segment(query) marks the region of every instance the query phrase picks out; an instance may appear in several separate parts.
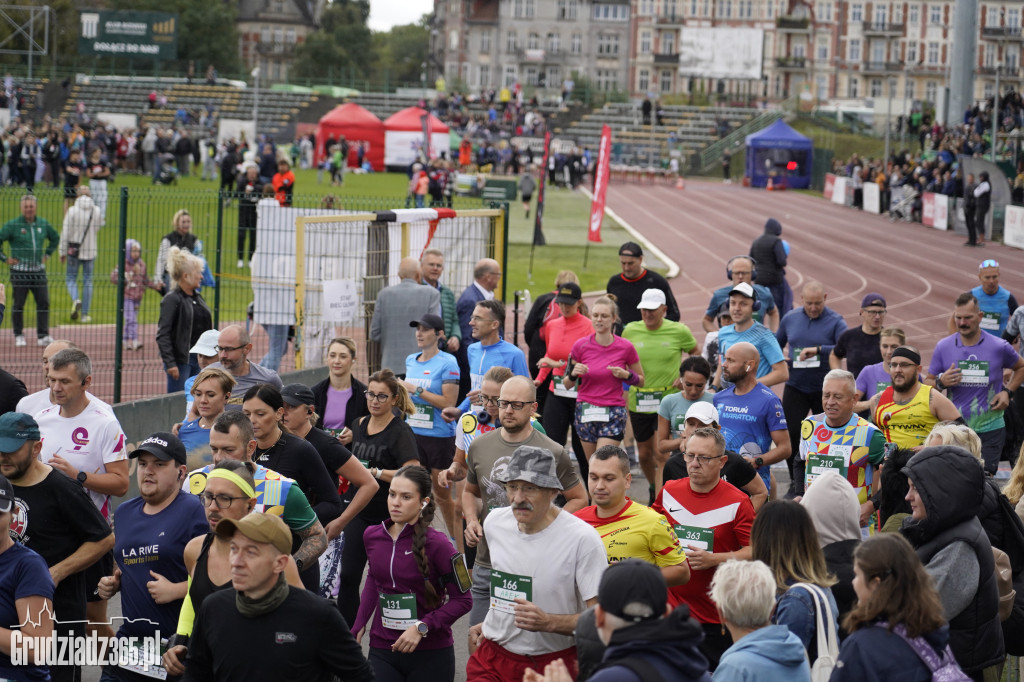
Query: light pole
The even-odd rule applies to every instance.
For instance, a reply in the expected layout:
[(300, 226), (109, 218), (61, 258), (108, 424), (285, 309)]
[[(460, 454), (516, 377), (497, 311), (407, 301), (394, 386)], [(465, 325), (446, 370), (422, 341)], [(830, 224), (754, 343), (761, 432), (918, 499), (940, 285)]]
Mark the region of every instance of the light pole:
[[(1000, 78), (1000, 56), (998, 49), (995, 61), (995, 89), (992, 114), (992, 141), (991, 160), (994, 165), (997, 161), (998, 132), (999, 120)], [(1000, 9), (1000, 25), (1001, 37), (1005, 35), (1005, 9)], [(1004, 42), (1000, 39), (996, 44), (1001, 48), (1005, 48)]]
[(895, 81), (890, 75), (887, 79), (887, 110), (885, 136), (885, 152), (883, 163), (883, 169), (886, 169), (890, 156), (890, 140), (892, 120), (891, 118), (892, 106), (892, 93), (895, 86)]
[(258, 111), (259, 89), (259, 83), (260, 69), (257, 65), (252, 71), (251, 74), (254, 79), (253, 111), (252, 116), (254, 124), (254, 138), (258, 133)]

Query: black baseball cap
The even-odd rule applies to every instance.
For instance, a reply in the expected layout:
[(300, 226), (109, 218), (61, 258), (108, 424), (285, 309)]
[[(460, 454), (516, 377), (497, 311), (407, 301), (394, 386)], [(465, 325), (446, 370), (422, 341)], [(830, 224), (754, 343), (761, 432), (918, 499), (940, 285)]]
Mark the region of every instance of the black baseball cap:
[(619, 256), (642, 257), (643, 255), (643, 251), (640, 245), (634, 242), (626, 242), (620, 246), (618, 253)]
[(435, 314), (425, 314), (418, 320), (409, 321), (409, 327), (415, 328), (419, 326), (423, 326), (439, 332), (444, 332), (444, 322), (441, 317)]
[(136, 458), (145, 453), (152, 454), (162, 461), (173, 460), (182, 465), (187, 463), (186, 450), (180, 439), (170, 432), (155, 432), (137, 445), (136, 449), (129, 454), (129, 459)]
[(15, 497), (13, 486), (7, 478), (0, 474), (0, 513), (10, 512), (13, 508)]
[(660, 570), (654, 565), (638, 559), (629, 559), (608, 566), (599, 583), (598, 602), (604, 611), (634, 623), (656, 620), (665, 614), (668, 600), (668, 589)]
[(311, 389), (306, 385), (299, 383), (294, 383), (283, 386), (281, 390), (281, 396), (284, 402), (293, 407), (301, 405), (313, 405), (315, 402), (315, 398)]
[(572, 282), (568, 282), (559, 286), (556, 294), (555, 301), (558, 304), (570, 304), (578, 302), (582, 298), (582, 294), (580, 286)]

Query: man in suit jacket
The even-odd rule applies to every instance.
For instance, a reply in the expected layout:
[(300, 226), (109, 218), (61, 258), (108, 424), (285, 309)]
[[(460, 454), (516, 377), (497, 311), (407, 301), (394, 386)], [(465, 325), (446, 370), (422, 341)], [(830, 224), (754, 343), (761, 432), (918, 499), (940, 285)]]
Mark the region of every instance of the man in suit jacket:
[(426, 313), (436, 313), (440, 305), (440, 295), (437, 289), (420, 285), (421, 273), (419, 261), (415, 258), (403, 258), (399, 265), (398, 274), (401, 279), (399, 284), (383, 288), (377, 296), (370, 332), (371, 340), (381, 343), (381, 367), (390, 369), (397, 375), (404, 377), (407, 356), (417, 351), (415, 332), (409, 325), (410, 321), (419, 319)]
[(470, 388), (470, 374), (466, 352), (467, 347), (475, 342), (469, 322), (476, 304), (481, 301), (495, 298), (495, 291), (502, 276), (500, 264), (495, 260), (488, 258), (484, 258), (477, 263), (474, 269), (474, 282), (464, 290), (459, 299), (456, 308), (459, 320), (462, 340), (457, 356), (461, 373), (459, 398), (460, 402)]

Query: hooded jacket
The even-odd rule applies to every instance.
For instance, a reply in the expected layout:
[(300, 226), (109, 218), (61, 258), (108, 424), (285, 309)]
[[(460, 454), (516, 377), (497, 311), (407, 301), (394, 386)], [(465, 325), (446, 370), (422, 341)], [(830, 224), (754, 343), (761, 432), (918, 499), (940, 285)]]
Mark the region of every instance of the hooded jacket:
[[(956, 613), (946, 613), (950, 628), (950, 645), (962, 669), (970, 675), (1002, 661), (1005, 653), (1001, 626), (998, 615), (999, 596), (994, 574), (994, 562), (989, 539), (976, 515), (984, 497), (985, 475), (979, 462), (964, 449), (952, 445), (924, 448), (908, 462), (903, 471), (914, 484), (927, 513), (924, 519), (905, 518), (901, 531), (914, 547), (920, 559), (934, 579), (946, 610), (950, 599), (974, 592), (965, 606)], [(950, 563), (977, 567), (978, 585), (962, 584), (964, 571), (958, 568), (955, 573), (947, 573)]]
[(748, 634), (728, 648), (723, 654), (714, 675), (715, 682), (805, 682), (810, 680), (810, 669), (803, 645), (799, 638), (782, 625), (769, 625)]
[(766, 222), (763, 234), (755, 240), (751, 246), (749, 254), (757, 262), (755, 267), (757, 274), (755, 280), (757, 284), (770, 287), (776, 285), (781, 284), (785, 276), (785, 267), (787, 263), (787, 256), (781, 238), (782, 227), (778, 220), (770, 217)]
[(707, 660), (697, 648), (703, 637), (703, 629), (690, 615), (689, 608), (682, 604), (664, 618), (639, 623), (617, 630), (612, 634), (600, 668), (588, 679), (592, 682), (657, 682), (653, 680), (643, 680), (631, 670), (614, 662), (629, 658), (640, 658), (653, 665), (665, 681), (678, 682), (711, 682)]
[[(840, 648), (839, 658), (831, 679), (836, 682), (929, 682), (933, 679), (931, 671), (902, 638), (883, 627), (871, 625), (857, 630), (844, 640)], [(948, 642), (949, 636), (948, 625), (922, 635), (940, 657)]]
[(818, 534), (828, 569), (839, 581), (830, 587), (838, 608), (839, 622), (850, 611), (856, 596), (852, 586), (853, 576), (853, 553), (862, 538), (859, 522), (860, 508), (856, 493), (848, 481), (836, 472), (829, 472), (817, 479), (807, 490), (801, 502), (810, 515)]
[(59, 244), (59, 254), (62, 258), (67, 256), (68, 244), (72, 242), (80, 244), (78, 260), (93, 260), (98, 256), (97, 235), (102, 223), (101, 212), (89, 195), (80, 195), (75, 201), (74, 205), (70, 207), (64, 218)]

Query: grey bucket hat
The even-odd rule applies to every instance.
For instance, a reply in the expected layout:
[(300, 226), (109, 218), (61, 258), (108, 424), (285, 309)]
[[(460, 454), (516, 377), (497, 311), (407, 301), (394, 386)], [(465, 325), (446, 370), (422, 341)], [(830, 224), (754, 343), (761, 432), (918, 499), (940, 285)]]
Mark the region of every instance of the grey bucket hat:
[(544, 488), (562, 490), (563, 488), (557, 476), (556, 463), (552, 452), (544, 448), (532, 446), (521, 446), (514, 451), (510, 462), (505, 470), (503, 483), (514, 481), (523, 481)]

